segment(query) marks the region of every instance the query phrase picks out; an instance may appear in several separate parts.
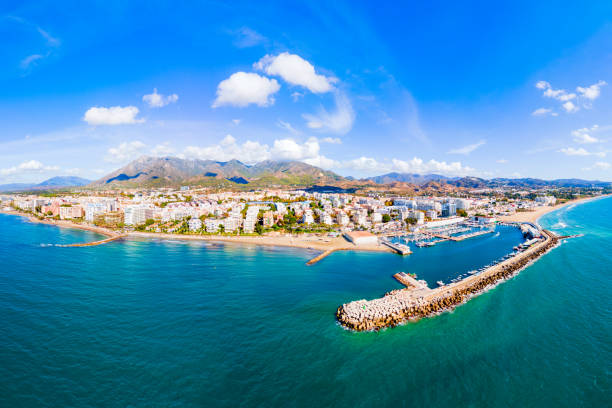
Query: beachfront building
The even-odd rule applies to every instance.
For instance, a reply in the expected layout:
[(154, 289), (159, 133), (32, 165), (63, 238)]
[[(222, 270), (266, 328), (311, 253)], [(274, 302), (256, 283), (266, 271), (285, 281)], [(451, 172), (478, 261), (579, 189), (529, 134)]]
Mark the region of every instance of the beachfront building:
[(454, 201), (448, 201), (442, 205), (442, 217), (452, 217), (456, 216), (457, 212), (457, 210), (456, 205)]
[(205, 220), (205, 226), (206, 232), (213, 233), (215, 233), (219, 231), (221, 225), (223, 225), (223, 221), (219, 219), (218, 219), (209, 218)]
[(378, 239), (375, 235), (370, 232), (366, 231), (350, 231), (352, 232), (347, 232), (343, 234), (345, 238), (356, 245), (374, 245), (378, 244)]
[(536, 203), (543, 205), (555, 205), (556, 203), (556, 198), (552, 196), (539, 196), (535, 198)]
[(344, 226), (348, 225), (349, 221), (350, 221), (348, 215), (345, 213), (341, 211), (337, 213), (336, 219), (337, 225)]
[(198, 218), (193, 218), (188, 221), (189, 230), (192, 231), (197, 231), (201, 229), (202, 227), (202, 221)]
[(61, 220), (69, 219), (82, 218), (84, 215), (84, 211), (82, 207), (77, 205), (78, 206), (61, 206), (59, 209), (59, 215)]
[(333, 220), (331, 216), (328, 212), (325, 212), (320, 215), (320, 223), (326, 225), (331, 225), (333, 224)]
[(301, 222), (304, 224), (312, 224), (314, 223), (314, 219), (313, 212), (309, 209), (308, 209), (304, 211)]

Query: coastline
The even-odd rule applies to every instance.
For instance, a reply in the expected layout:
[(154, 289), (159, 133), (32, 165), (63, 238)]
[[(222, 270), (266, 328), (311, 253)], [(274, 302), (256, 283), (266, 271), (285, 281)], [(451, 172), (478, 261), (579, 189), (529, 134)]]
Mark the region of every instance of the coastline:
[[(288, 235), (272, 236), (268, 235), (256, 236), (245, 235), (241, 236), (201, 235), (191, 235), (143, 232), (132, 231), (128, 233), (126, 238), (163, 239), (174, 240), (200, 241), (241, 244), (289, 247), (332, 252), (342, 250), (386, 252), (393, 253), (392, 249), (384, 245), (363, 245), (357, 246), (341, 237), (334, 238), (315, 235)], [(79, 229), (97, 233), (107, 237), (112, 238), (122, 235), (121, 232), (99, 227), (75, 223), (67, 220), (41, 220), (31, 215), (17, 211), (6, 211), (0, 210), (1, 214), (13, 215), (26, 218), (29, 222), (51, 225), (63, 228)]]
[(588, 202), (609, 197), (612, 195), (609, 194), (593, 197), (586, 197), (572, 200), (552, 206), (546, 206), (540, 207), (534, 211), (518, 212), (511, 215), (498, 217), (499, 221), (506, 222), (532, 223), (537, 225), (539, 228), (539, 219), (543, 216), (549, 213), (573, 204), (582, 204)]

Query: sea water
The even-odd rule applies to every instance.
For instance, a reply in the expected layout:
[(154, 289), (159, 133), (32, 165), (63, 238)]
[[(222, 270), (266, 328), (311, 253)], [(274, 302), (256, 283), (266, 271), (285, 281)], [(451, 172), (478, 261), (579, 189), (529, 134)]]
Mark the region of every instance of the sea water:
[(447, 271), (471, 268), (474, 258), (486, 263), (495, 258), (482, 248), (494, 251), (493, 234), (423, 249), (408, 257), (384, 253), (337, 252), (313, 266), (304, 265), (316, 252), (286, 248), (155, 240), (120, 241), (96, 247), (64, 248), (46, 244), (82, 242), (100, 239), (92, 233), (27, 222), (21, 217), (0, 215), (0, 407), (213, 407), (220, 406), (341, 407), (418, 406), (499, 407), (577, 407), (610, 406), (612, 349), (612, 219), (612, 199), (602, 199), (551, 213), (539, 222), (561, 234), (583, 233), (583, 237), (570, 239), (512, 279), (446, 314), (378, 332), (356, 333), (342, 329), (333, 316), (338, 305), (357, 299), (378, 297), (399, 286), (390, 276), (403, 269), (431, 282)]

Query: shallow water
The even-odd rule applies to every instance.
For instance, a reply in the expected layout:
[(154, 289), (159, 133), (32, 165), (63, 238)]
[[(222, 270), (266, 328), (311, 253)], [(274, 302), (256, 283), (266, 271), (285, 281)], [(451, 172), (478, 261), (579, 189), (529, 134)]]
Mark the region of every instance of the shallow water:
[[(116, 407), (309, 406), (485, 406), (489, 407), (544, 406), (606, 406), (609, 402), (612, 353), (611, 271), (612, 259), (612, 199), (604, 199), (546, 215), (540, 223), (561, 233), (585, 233), (584, 237), (569, 240), (512, 279), (446, 314), (377, 333), (354, 333), (343, 330), (335, 322), (334, 313), (339, 304), (357, 299), (378, 297), (398, 285), (390, 276), (397, 271), (414, 272), (429, 282), (437, 280), (437, 271), (460, 270), (485, 253), (478, 240), (494, 239), (493, 235), (421, 249), (408, 257), (379, 253), (338, 252), (311, 267), (304, 265), (316, 252), (293, 249), (190, 242), (134, 241), (118, 242), (96, 247), (70, 248), (44, 247), (40, 244), (82, 242), (99, 238), (93, 233), (28, 223), (20, 217), (0, 216), (0, 407), (79, 406)], [(455, 254), (455, 243), (473, 249)]]

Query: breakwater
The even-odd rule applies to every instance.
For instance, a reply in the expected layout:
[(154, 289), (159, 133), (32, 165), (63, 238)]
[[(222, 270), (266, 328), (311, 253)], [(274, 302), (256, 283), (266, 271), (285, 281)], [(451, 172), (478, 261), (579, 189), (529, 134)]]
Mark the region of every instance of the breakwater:
[(344, 327), (357, 331), (379, 330), (383, 328), (396, 326), (407, 321), (435, 315), (451, 309), (475, 296), (489, 288), (513, 276), (526, 266), (559, 244), (560, 238), (551, 232), (542, 230), (542, 240), (528, 249), (505, 261), (491, 267), (480, 274), (468, 277), (458, 282), (435, 289), (421, 288), (417, 290), (409, 288), (396, 290), (387, 293), (381, 298), (368, 301), (360, 300), (341, 305), (337, 310), (336, 315), (337, 319)]

